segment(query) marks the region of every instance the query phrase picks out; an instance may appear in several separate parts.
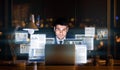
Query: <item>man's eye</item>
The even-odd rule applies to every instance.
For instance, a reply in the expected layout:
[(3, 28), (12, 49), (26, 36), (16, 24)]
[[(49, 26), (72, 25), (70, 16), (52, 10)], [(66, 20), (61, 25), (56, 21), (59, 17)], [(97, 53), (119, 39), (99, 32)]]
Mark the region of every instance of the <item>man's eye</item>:
[(56, 30), (61, 30), (58, 28), (56, 28)]
[(68, 28), (64, 29), (62, 30), (64, 31), (68, 30), (66, 29)]
[(66, 31), (66, 29), (62, 30), (65, 31)]

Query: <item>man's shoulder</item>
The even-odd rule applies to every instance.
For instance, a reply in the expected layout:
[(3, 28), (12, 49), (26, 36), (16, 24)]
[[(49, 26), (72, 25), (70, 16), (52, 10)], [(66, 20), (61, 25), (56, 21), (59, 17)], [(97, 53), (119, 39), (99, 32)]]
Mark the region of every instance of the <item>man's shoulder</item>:
[(67, 34), (66, 39), (72, 38), (72, 39), (76, 37), (73, 35), (68, 35)]

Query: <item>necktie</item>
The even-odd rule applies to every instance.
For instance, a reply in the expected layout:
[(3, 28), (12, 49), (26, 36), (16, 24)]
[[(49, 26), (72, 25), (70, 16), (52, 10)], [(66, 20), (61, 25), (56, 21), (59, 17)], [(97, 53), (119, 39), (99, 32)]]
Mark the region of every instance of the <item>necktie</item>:
[(62, 43), (62, 41), (58, 41), (60, 42), (61, 45)]

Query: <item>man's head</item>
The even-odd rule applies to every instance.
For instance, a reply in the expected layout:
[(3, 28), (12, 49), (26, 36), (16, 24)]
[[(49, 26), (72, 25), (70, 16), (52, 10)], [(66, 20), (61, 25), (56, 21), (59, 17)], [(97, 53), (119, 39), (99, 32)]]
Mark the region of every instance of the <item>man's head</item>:
[(69, 29), (68, 24), (68, 23), (67, 19), (63, 18), (60, 18), (56, 20), (54, 24), (54, 30), (57, 38), (61, 40), (65, 38)]

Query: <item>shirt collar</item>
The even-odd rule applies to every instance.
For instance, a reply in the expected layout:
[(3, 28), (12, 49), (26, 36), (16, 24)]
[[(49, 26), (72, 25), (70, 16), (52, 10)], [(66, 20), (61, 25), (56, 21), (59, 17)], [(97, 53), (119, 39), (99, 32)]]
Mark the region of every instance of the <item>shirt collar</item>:
[(60, 41), (61, 41), (65, 42), (63, 41), (67, 38), (65, 37), (61, 40), (56, 37), (56, 38), (58, 45)]

